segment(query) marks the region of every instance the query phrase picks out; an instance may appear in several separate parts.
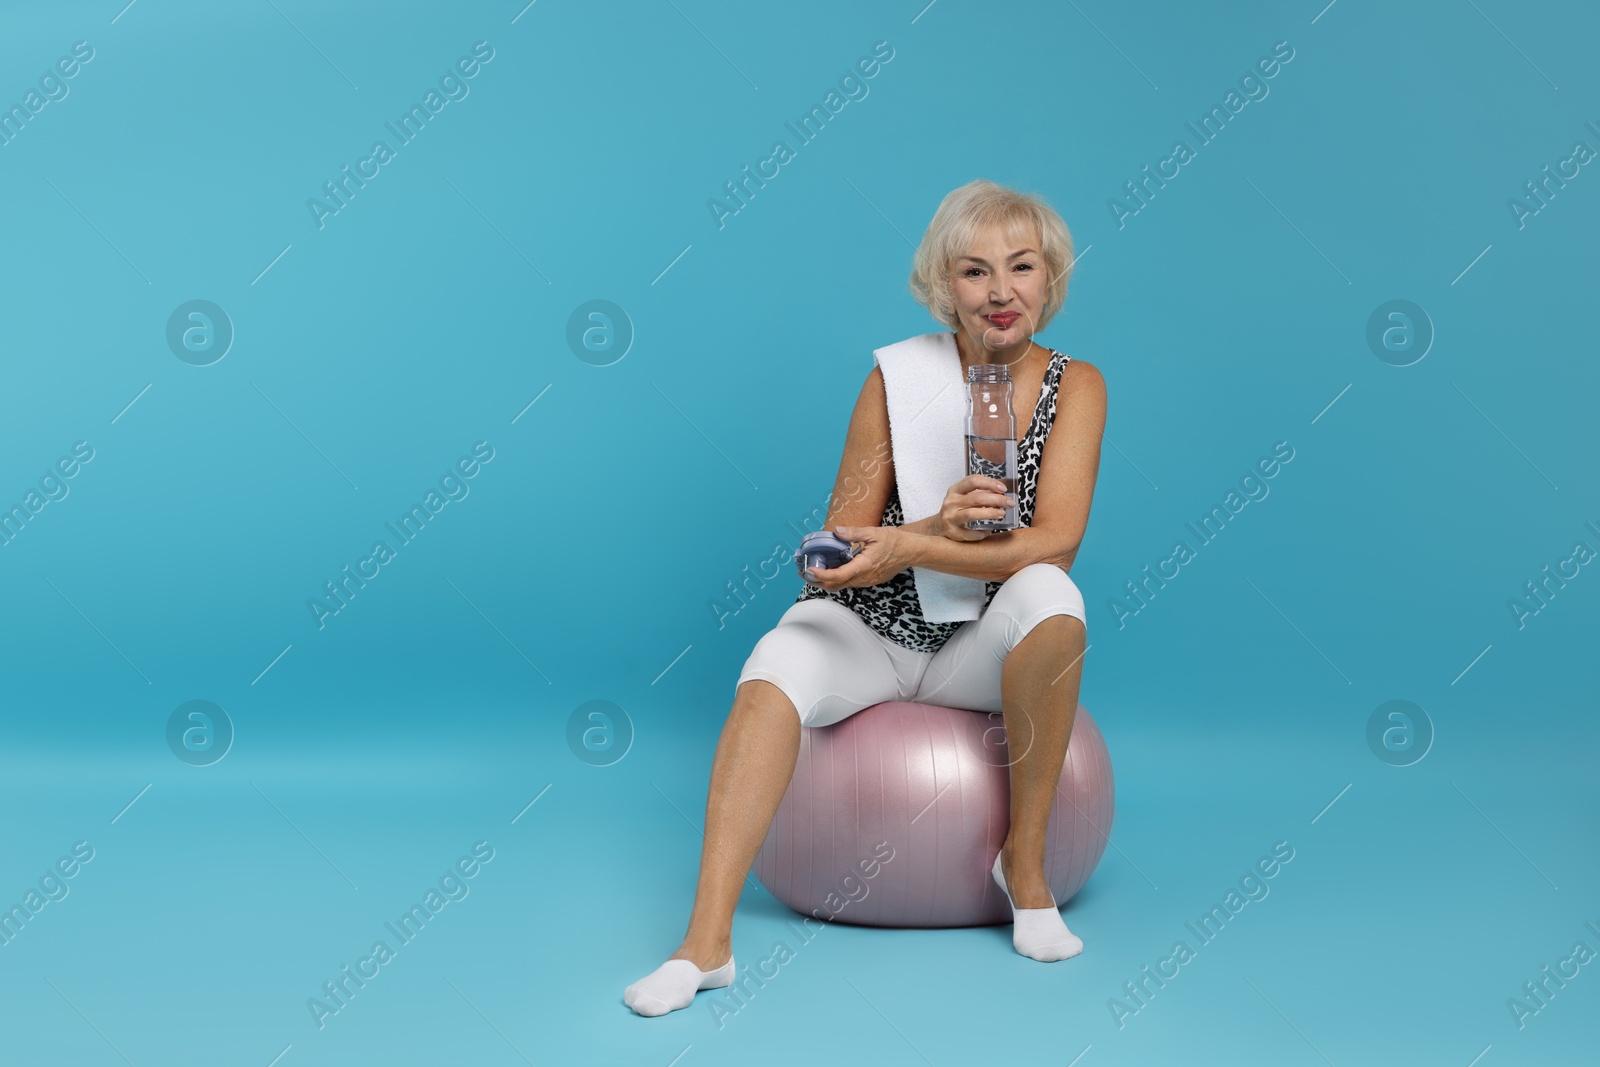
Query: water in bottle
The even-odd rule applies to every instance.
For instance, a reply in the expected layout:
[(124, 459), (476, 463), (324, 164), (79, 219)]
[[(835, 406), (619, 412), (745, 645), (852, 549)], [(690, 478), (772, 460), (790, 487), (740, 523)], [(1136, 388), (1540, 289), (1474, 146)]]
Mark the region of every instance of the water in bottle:
[[(977, 364), (967, 370), (968, 414), (965, 442), (967, 472), (997, 479), (1005, 485), (1005, 492), (1014, 499), (1018, 489), (1016, 423), (1012, 400), (1013, 386), (1007, 365), (1002, 364)], [(968, 524), (969, 529), (993, 532), (1013, 530), (1020, 526), (1019, 507), (1013, 504), (1006, 508), (1004, 517), (972, 520)]]

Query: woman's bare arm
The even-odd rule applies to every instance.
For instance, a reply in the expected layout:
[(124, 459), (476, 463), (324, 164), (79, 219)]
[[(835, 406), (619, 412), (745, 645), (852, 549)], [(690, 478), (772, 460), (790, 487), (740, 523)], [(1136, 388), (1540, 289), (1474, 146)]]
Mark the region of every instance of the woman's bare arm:
[(895, 481), (885, 387), (880, 369), (875, 365), (865, 381), (850, 420), (843, 455), (830, 502), (824, 529), (831, 529), (838, 525), (861, 526), (879, 526)]

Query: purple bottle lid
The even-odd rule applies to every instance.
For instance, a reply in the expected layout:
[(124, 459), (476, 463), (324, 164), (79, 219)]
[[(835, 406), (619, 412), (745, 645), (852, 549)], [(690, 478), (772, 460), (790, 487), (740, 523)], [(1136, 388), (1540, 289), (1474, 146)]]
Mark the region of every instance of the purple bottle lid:
[(805, 573), (807, 568), (829, 569), (840, 566), (854, 557), (855, 549), (851, 544), (826, 529), (805, 534), (795, 554), (796, 567), (802, 578), (810, 582)]

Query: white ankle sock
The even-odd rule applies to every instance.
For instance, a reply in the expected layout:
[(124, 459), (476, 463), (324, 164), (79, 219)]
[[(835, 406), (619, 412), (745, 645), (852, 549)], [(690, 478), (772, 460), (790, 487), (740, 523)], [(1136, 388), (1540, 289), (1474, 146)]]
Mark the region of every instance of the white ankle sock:
[(1042, 962), (1052, 962), (1070, 958), (1080, 953), (1083, 946), (1081, 940), (1070, 932), (1055, 905), (1047, 908), (1019, 909), (1011, 899), (1003, 877), (1001, 856), (997, 853), (992, 870), (992, 876), (1012, 904), (1014, 928), (1013, 933), (1014, 947), (1018, 953)]
[(691, 961), (679, 958), (669, 959), (650, 974), (628, 986), (624, 993), (625, 1003), (636, 1013), (645, 1016), (658, 1016), (689, 1006), (697, 991), (724, 987), (731, 984), (736, 970), (734, 958), (730, 953), (729, 962), (711, 971), (702, 971)]

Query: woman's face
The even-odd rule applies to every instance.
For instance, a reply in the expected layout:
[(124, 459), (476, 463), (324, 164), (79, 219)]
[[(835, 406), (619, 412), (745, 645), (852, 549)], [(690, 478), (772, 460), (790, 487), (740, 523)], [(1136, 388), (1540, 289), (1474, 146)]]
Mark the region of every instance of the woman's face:
[(972, 248), (953, 262), (949, 278), (953, 303), (963, 332), (983, 350), (991, 352), (1027, 344), (1036, 330), (1049, 285), (1037, 234), (1028, 231), (1019, 243), (1007, 239), (1000, 227), (994, 227), (981, 231)]

